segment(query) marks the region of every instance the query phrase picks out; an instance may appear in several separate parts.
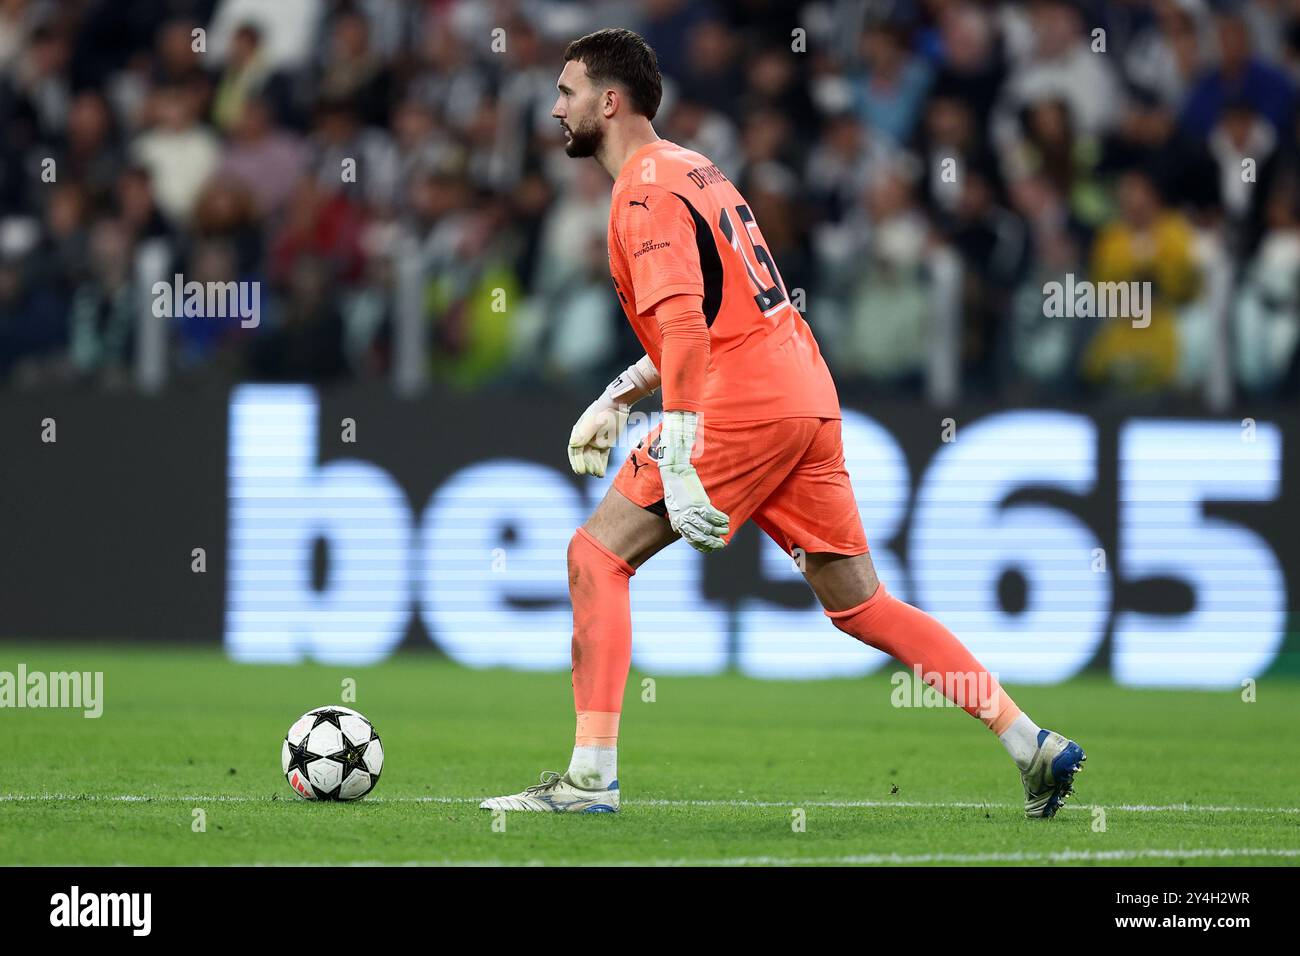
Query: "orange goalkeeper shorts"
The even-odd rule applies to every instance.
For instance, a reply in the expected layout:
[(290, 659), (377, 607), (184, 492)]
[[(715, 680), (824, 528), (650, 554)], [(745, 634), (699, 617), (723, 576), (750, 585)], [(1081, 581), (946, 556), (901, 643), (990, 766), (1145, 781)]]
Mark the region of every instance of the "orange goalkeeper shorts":
[[(692, 461), (713, 505), (730, 517), (730, 539), (750, 517), (789, 554), (797, 547), (807, 553), (824, 552), (855, 555), (868, 552), (868, 546), (844, 459), (840, 419), (791, 418), (739, 423), (701, 423), (702, 434)], [(658, 468), (660, 425), (635, 447), (615, 478), (614, 487), (634, 504), (665, 515), (663, 490)]]

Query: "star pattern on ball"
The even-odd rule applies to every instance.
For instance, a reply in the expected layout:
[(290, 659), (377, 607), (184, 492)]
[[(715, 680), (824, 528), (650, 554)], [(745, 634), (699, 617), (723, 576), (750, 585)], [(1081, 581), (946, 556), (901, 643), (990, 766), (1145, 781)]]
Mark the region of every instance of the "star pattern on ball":
[(316, 719), (313, 724), (313, 728), (323, 723), (330, 723), (342, 731), (340, 720), (341, 717), (346, 716), (344, 712), (328, 708), (316, 712)]
[(286, 771), (287, 776), (296, 768), (303, 779), (309, 779), (307, 771), (307, 763), (312, 757), (307, 750), (307, 738), (306, 735), (298, 745), (288, 743), (290, 754), (290, 761)]
[(345, 742), (344, 751), (333, 756), (343, 765), (343, 773), (342, 778), (345, 782), (353, 770), (358, 769), (369, 773), (363, 759), (369, 744), (369, 740), (358, 745)]

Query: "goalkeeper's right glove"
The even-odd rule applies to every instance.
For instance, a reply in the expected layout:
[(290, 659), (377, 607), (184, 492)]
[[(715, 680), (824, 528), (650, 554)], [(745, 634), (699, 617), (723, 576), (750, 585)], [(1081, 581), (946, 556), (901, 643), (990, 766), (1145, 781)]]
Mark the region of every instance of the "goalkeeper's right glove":
[(699, 418), (698, 413), (676, 410), (664, 412), (660, 441), (662, 456), (659, 461), (659, 472), (663, 487), (665, 507), (672, 529), (683, 537), (696, 550), (706, 553), (724, 548), (730, 529), (728, 515), (713, 506), (691, 460), (696, 441)]
[(610, 450), (618, 441), (624, 430), (631, 405), (656, 391), (660, 384), (659, 373), (647, 355), (627, 369), (608, 385), (602, 395), (587, 408), (572, 429), (569, 441), (568, 454), (572, 469), (578, 475), (588, 474), (600, 477), (605, 476)]

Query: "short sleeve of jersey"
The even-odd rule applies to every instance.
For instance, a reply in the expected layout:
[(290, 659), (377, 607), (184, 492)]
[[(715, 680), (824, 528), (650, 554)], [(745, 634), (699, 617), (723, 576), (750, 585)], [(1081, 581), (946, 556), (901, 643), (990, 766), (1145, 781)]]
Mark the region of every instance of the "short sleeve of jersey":
[(613, 199), (617, 235), (631, 278), (636, 314), (649, 314), (657, 303), (671, 295), (692, 294), (703, 296), (704, 290), (694, 221), (685, 201), (660, 186), (643, 185), (625, 187)]

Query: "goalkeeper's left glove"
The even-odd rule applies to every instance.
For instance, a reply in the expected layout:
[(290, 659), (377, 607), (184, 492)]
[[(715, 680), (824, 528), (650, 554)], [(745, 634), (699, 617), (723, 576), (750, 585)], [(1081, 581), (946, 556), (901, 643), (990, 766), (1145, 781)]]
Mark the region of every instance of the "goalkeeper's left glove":
[(659, 468), (664, 494), (664, 503), (671, 526), (697, 550), (706, 553), (722, 549), (726, 544), (725, 537), (730, 531), (728, 516), (713, 506), (690, 460), (692, 450), (695, 444), (698, 421), (697, 413), (685, 411), (664, 411), (660, 441), (662, 452)]
[(654, 392), (660, 386), (660, 375), (647, 355), (627, 369), (608, 385), (600, 397), (589, 406), (572, 429), (569, 441), (568, 454), (572, 469), (578, 475), (588, 474), (600, 477), (605, 475), (610, 451), (623, 432), (631, 405)]

